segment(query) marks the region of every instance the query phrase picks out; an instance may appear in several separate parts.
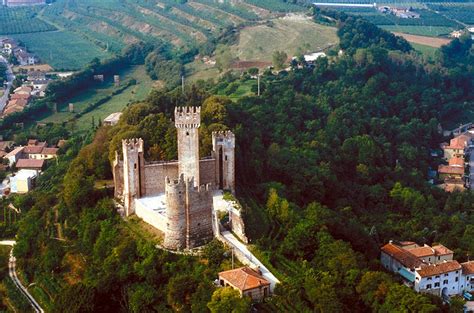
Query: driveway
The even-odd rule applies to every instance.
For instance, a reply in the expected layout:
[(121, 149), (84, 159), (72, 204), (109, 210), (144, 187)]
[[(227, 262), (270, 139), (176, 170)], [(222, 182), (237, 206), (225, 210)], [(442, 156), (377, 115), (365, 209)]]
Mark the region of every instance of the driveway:
[(0, 99), (0, 113), (4, 109), (7, 103), (10, 90), (12, 86), (13, 81), (15, 77), (12, 71), (12, 67), (8, 62), (3, 56), (0, 56), (0, 63), (4, 63), (7, 67), (7, 85), (3, 95)]
[[(20, 291), (27, 299), (30, 304), (33, 308), (35, 312), (40, 313), (44, 313), (44, 311), (41, 307), (31, 295), (28, 291), (21, 283), (17, 276), (16, 271), (16, 259), (13, 255), (13, 248), (11, 249), (9, 260), (9, 275), (15, 285)], [(5, 241), (0, 241), (0, 245), (12, 246), (13, 247), (15, 243), (15, 241), (7, 240), (3, 240)]]

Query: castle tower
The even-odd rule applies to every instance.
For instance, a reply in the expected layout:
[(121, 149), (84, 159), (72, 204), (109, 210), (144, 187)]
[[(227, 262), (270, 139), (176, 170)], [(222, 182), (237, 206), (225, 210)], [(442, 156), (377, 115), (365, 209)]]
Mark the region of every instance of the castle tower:
[(230, 131), (221, 131), (219, 132), (213, 132), (212, 135), (213, 150), (212, 154), (216, 161), (216, 180), (219, 189), (230, 190), (233, 194), (235, 191), (235, 135)]
[(130, 139), (122, 140), (123, 160), (123, 197), (126, 217), (132, 214), (135, 212), (134, 201), (136, 198), (140, 198), (142, 194), (142, 176), (144, 171), (143, 140), (134, 138), (136, 139)]
[(186, 247), (186, 231), (187, 227), (186, 201), (186, 185), (183, 174), (181, 174), (178, 180), (173, 181), (166, 177), (165, 186), (165, 191), (167, 207), (166, 213), (167, 221), (167, 227), (164, 240), (164, 247), (171, 249), (182, 249)]
[(200, 126), (200, 107), (175, 107), (175, 125), (177, 129), (178, 146), (179, 175), (184, 174), (184, 179), (194, 178), (194, 186), (199, 186), (199, 142), (198, 129)]

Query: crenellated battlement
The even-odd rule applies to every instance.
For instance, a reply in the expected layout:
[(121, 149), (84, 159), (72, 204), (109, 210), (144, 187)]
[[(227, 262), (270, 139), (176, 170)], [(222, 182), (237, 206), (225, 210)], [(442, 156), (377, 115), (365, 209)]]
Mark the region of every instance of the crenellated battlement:
[(185, 188), (188, 193), (194, 192), (199, 193), (203, 193), (213, 191), (213, 187), (212, 184), (208, 183), (209, 184), (203, 184), (199, 186), (194, 186), (194, 177), (193, 177), (186, 179), (182, 173), (177, 179), (171, 179), (168, 177), (165, 178), (166, 187), (168, 191), (172, 190), (173, 189), (180, 189)]
[(222, 131), (212, 132), (212, 136), (213, 148), (215, 151), (217, 148), (217, 146), (226, 146), (227, 148), (231, 148), (231, 149), (235, 147), (235, 136), (233, 132), (229, 130), (225, 131)]
[(200, 114), (201, 108), (199, 107), (176, 107), (175, 110), (175, 124), (176, 128), (199, 128), (200, 126)]
[(139, 151), (137, 152), (143, 152), (144, 143), (142, 138), (132, 138), (130, 139), (123, 139), (122, 141), (122, 145), (123, 149), (132, 150), (132, 151), (136, 149)]

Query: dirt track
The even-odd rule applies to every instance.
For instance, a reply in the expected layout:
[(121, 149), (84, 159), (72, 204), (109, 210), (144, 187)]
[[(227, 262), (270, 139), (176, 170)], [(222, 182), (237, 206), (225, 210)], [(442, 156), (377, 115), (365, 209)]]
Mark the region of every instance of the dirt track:
[(424, 36), (414, 35), (396, 32), (392, 32), (396, 35), (404, 38), (409, 42), (420, 44), (433, 47), (438, 48), (449, 43), (452, 40), (445, 38), (439, 38)]

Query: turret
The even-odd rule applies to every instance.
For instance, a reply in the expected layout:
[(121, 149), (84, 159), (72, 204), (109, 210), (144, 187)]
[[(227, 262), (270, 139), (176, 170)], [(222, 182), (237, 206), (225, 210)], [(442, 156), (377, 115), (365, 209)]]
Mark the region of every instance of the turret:
[(194, 178), (194, 186), (199, 186), (199, 137), (198, 130), (200, 126), (200, 107), (176, 107), (175, 112), (175, 125), (177, 129), (178, 146), (179, 175), (184, 174), (184, 178)]
[(182, 249), (186, 247), (187, 211), (186, 206), (186, 183), (184, 179), (184, 175), (180, 175), (179, 179), (175, 180), (170, 180), (170, 178), (166, 176), (165, 185), (165, 191), (167, 207), (166, 215), (167, 219), (167, 227), (164, 242), (164, 247), (171, 249)]
[(144, 166), (143, 144), (143, 140), (134, 138), (135, 139), (130, 139), (122, 140), (123, 160), (123, 197), (126, 217), (132, 214), (135, 212), (134, 200), (141, 197), (142, 193), (142, 178)]
[(235, 191), (235, 135), (230, 131), (220, 131), (218, 132), (213, 132), (212, 135), (213, 150), (212, 154), (216, 160), (216, 180), (218, 183), (218, 189), (230, 190), (233, 194)]

